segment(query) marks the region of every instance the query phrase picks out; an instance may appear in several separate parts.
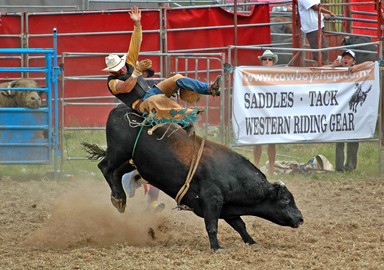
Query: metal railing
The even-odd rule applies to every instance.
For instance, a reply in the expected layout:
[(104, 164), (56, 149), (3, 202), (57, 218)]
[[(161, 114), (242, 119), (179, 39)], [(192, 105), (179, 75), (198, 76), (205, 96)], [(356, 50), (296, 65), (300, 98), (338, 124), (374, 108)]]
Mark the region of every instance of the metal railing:
[[(53, 160), (56, 179), (57, 175), (57, 167), (59, 154), (58, 139), (58, 133), (59, 129), (58, 122), (59, 117), (58, 110), (58, 99), (57, 76), (59, 72), (56, 59), (57, 57), (55, 49), (34, 49), (16, 48), (14, 49), (0, 49), (0, 55), (17, 54), (29, 54), (44, 55), (46, 61), (41, 66), (33, 67), (0, 67), (0, 73), (7, 72), (44, 74), (45, 80), (45, 87), (35, 88), (12, 88), (16, 91), (23, 91), (32, 90), (43, 91), (46, 95), (46, 106), (35, 109), (23, 108), (0, 108), (1, 120), (0, 131), (5, 136), (0, 136), (4, 141), (0, 141), (0, 164), (49, 164)], [(35, 132), (43, 134), (42, 138), (35, 138)], [(9, 88), (1, 88), (0, 90), (9, 90)], [(12, 133), (7, 136), (6, 133)]]

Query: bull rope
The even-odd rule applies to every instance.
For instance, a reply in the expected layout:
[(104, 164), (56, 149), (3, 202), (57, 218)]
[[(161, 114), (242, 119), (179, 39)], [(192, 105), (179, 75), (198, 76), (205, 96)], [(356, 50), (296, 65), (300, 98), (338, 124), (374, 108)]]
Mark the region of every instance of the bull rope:
[[(171, 132), (170, 129), (172, 125), (172, 123), (180, 124), (186, 124), (182, 121), (167, 121), (159, 120), (156, 122), (152, 116), (146, 114), (142, 115), (136, 113), (126, 113), (125, 118), (126, 120), (132, 128), (141, 127), (145, 126), (150, 127), (152, 127), (146, 132), (151, 136), (156, 129), (162, 126), (168, 125), (167, 129), (166, 130), (163, 135), (159, 138), (156, 139), (158, 140), (162, 140), (169, 132), (170, 134), (166, 137), (169, 137), (180, 128), (180, 126)], [(130, 114), (132, 114), (140, 117), (143, 119), (141, 122), (134, 120), (129, 117)], [(190, 122), (185, 122), (188, 123), (192, 123)]]
[[(144, 117), (136, 113), (126, 113), (124, 117), (128, 123), (129, 123), (130, 127), (135, 128), (140, 126), (140, 128), (137, 136), (136, 137), (132, 151), (132, 156), (129, 162), (133, 167), (136, 167), (133, 160), (134, 155), (137, 144), (143, 129), (146, 125), (146, 122)], [(130, 119), (129, 114), (133, 114), (142, 118), (143, 118), (143, 122), (139, 122), (135, 120), (131, 120), (131, 117)]]
[[(140, 127), (140, 129), (137, 136), (136, 137), (132, 151), (132, 157), (129, 161), (129, 162), (132, 166), (136, 167), (134, 163), (133, 159), (137, 144), (144, 127), (153, 125), (153, 121), (147, 117), (145, 117), (136, 113), (126, 113), (124, 117), (131, 127), (134, 128)], [(129, 114), (133, 114), (142, 118), (143, 118), (143, 121), (139, 122), (140, 121), (132, 120), (129, 116)], [(148, 132), (149, 135), (152, 135), (153, 130), (153, 129), (163, 125), (168, 124), (166, 123), (161, 123), (163, 124), (158, 124), (152, 127)], [(169, 125), (165, 133), (160, 137), (162, 138), (157, 138), (157, 140), (162, 140), (168, 132), (170, 128), (171, 124), (170, 122)], [(172, 135), (173, 133), (177, 131), (177, 128), (175, 131), (171, 132), (171, 133), (168, 137)]]
[(190, 183), (195, 173), (200, 160), (202, 155), (203, 150), (205, 143), (205, 136), (202, 140), (198, 153), (194, 155), (192, 160), (191, 161), (190, 169), (189, 170), (186, 180), (184, 184), (179, 191), (176, 196), (175, 199), (179, 206), (182, 199), (189, 189), (190, 185)]

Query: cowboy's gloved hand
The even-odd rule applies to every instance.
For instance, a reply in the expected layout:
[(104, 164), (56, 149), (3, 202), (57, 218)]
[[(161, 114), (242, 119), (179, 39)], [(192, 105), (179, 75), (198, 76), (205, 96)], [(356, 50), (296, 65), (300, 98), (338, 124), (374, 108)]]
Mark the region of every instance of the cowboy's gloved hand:
[(152, 67), (152, 61), (150, 59), (146, 59), (141, 61), (136, 65), (136, 70), (141, 71), (139, 72), (143, 72), (143, 71), (148, 69)]
[(149, 59), (144, 59), (146, 60), (139, 61), (136, 65), (135, 69), (133, 73), (133, 75), (137, 76), (137, 77), (142, 75), (143, 71), (147, 69), (152, 67), (152, 61)]

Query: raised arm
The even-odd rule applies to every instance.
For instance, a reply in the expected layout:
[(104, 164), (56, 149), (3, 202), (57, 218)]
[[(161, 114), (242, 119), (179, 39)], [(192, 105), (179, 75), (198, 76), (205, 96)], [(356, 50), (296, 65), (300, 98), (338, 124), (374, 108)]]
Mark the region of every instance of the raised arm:
[[(141, 12), (137, 6), (134, 7), (132, 7), (129, 13), (130, 17), (134, 24), (134, 30), (131, 37), (126, 59), (126, 63), (136, 68), (138, 60), (141, 46), (142, 38), (141, 16)], [(118, 81), (115, 87), (117, 93), (126, 93), (131, 91), (134, 87), (137, 82), (137, 77), (141, 75), (140, 72), (134, 72), (131, 77), (124, 81)]]

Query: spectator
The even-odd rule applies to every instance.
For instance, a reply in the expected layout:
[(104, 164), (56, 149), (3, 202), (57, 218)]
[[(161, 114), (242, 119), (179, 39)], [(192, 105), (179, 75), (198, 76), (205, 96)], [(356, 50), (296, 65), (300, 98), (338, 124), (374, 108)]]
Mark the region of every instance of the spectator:
[[(270, 67), (276, 64), (278, 60), (278, 56), (269, 50), (265, 50), (262, 56), (259, 56), (260, 61), (262, 66), (268, 66)], [(267, 149), (269, 164), (269, 174), (272, 176), (275, 172), (274, 168), (275, 164), (276, 148), (276, 144), (269, 144), (268, 146), (267, 144)], [(260, 160), (262, 151), (262, 145), (255, 145), (253, 148), (254, 162), (256, 167), (260, 166), (259, 165)]]
[[(359, 144), (358, 142), (347, 142), (346, 161), (344, 153), (345, 143), (341, 142), (336, 144), (336, 156), (335, 160), (336, 166), (336, 171), (338, 172), (351, 171), (356, 169), (357, 165), (357, 156), (358, 152)], [(341, 54), (341, 59), (337, 58), (332, 64), (327, 66), (338, 67), (348, 67), (350, 72), (355, 72), (361, 70), (361, 69), (370, 65), (374, 65), (372, 61), (367, 61), (360, 64), (355, 65), (356, 57), (355, 53), (351, 50), (347, 50)]]
[[(318, 22), (318, 14), (320, 7), (320, 0), (298, 0), (298, 10), (300, 18), (302, 32), (305, 34), (311, 48), (314, 49), (318, 49), (318, 29), (319, 31)], [(320, 13), (321, 11), (321, 48), (327, 48), (327, 44), (324, 33), (324, 14), (326, 14), (327, 18), (335, 16), (335, 14), (327, 9), (321, 8)], [(329, 55), (328, 51), (322, 51), (322, 65), (329, 65)], [(318, 61), (318, 53), (312, 53), (313, 60)]]

